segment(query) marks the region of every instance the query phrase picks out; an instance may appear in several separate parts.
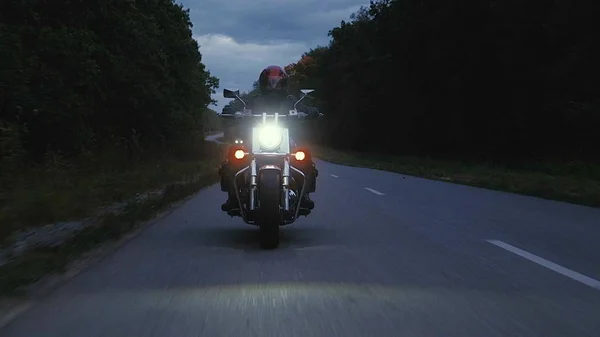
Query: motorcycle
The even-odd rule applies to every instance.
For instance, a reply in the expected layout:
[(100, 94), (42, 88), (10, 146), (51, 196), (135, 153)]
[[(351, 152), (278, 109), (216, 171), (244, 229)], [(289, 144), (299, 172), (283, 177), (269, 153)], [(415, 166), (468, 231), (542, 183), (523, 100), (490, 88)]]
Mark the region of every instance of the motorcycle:
[[(260, 231), (261, 245), (265, 248), (276, 248), (279, 244), (280, 227), (294, 223), (302, 215), (307, 216), (312, 211), (301, 207), (301, 201), (310, 188), (311, 181), (305, 175), (308, 156), (307, 151), (295, 149), (290, 139), (289, 132), (283, 121), (306, 119), (311, 116), (305, 113), (297, 111), (297, 106), (313, 89), (303, 89), (301, 98), (295, 102), (293, 109), (284, 114), (263, 112), (254, 113), (246, 108), (246, 103), (239, 95), (239, 91), (224, 89), (223, 94), (225, 98), (239, 99), (244, 105), (244, 111), (219, 116), (223, 118), (249, 118), (256, 119), (257, 124), (252, 127), (247, 142), (239, 141), (231, 145), (229, 162), (234, 171), (233, 183), (238, 207), (227, 211), (228, 215), (241, 217), (247, 224), (258, 226)], [(316, 116), (321, 117), (319, 112)]]

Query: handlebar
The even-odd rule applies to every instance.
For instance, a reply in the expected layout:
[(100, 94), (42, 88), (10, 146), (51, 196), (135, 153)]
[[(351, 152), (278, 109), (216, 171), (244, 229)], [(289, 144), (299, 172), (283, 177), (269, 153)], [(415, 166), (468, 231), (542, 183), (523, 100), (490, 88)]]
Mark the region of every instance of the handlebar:
[[(288, 119), (292, 118), (301, 119), (305, 119), (311, 117), (320, 117), (324, 115), (321, 112), (316, 115), (310, 115), (306, 113), (302, 112), (289, 111), (291, 112), (288, 114), (277, 114), (277, 118), (279, 119), (283, 118)], [(264, 114), (240, 113), (239, 111), (233, 114), (225, 114), (219, 113), (218, 116), (222, 118), (238, 119), (249, 118), (262, 118)], [(264, 113), (266, 118), (275, 118), (276, 116), (273, 112), (273, 114)]]

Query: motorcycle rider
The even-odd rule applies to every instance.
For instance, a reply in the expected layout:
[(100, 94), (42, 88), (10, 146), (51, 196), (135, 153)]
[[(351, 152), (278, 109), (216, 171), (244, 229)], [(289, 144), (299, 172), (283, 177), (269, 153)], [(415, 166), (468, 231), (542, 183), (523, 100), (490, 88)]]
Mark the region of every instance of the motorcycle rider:
[[(286, 113), (293, 108), (296, 101), (293, 96), (288, 93), (289, 78), (283, 67), (273, 65), (267, 67), (260, 73), (258, 81), (260, 94), (252, 97), (250, 102), (247, 102), (248, 108), (254, 111), (260, 111)], [(233, 175), (228, 160), (223, 165), (220, 171), (222, 178), (222, 187), (228, 191), (228, 198), (222, 206), (222, 211), (228, 211), (236, 207), (237, 198), (233, 189)], [(301, 208), (314, 209), (314, 203), (309, 196), (309, 192), (314, 191), (318, 172), (310, 155), (304, 159), (308, 162), (307, 169), (298, 168), (306, 175), (309, 188), (301, 201)], [(316, 109), (311, 109), (311, 113), (316, 113)], [(292, 139), (291, 143), (296, 144)]]

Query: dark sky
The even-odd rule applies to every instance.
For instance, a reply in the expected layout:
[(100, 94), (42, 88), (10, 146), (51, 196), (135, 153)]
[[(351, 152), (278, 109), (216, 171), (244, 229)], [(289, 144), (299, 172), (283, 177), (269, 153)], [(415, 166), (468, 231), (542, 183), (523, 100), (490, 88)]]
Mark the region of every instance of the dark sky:
[(263, 68), (268, 65), (275, 64), (283, 66), (298, 60), (302, 53), (318, 45), (326, 45), (330, 42), (327, 34), (329, 30), (339, 25), (341, 20), (348, 20), (350, 15), (358, 10), (361, 5), (368, 6), (370, 0), (184, 0), (183, 5), (190, 9), (194, 36), (198, 40), (204, 63), (212, 74), (220, 79), (221, 87), (215, 96), (219, 102), (218, 107), (211, 107), (218, 111), (230, 100), (222, 97), (222, 88), (249, 90)]

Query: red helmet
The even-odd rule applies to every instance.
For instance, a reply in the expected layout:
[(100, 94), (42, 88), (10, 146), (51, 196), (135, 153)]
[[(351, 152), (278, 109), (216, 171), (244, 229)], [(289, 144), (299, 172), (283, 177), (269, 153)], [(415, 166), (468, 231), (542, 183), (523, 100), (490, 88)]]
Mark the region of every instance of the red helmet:
[(262, 93), (266, 93), (274, 91), (278, 91), (287, 92), (288, 84), (288, 75), (282, 67), (274, 65), (271, 65), (262, 70), (259, 77), (259, 87)]

